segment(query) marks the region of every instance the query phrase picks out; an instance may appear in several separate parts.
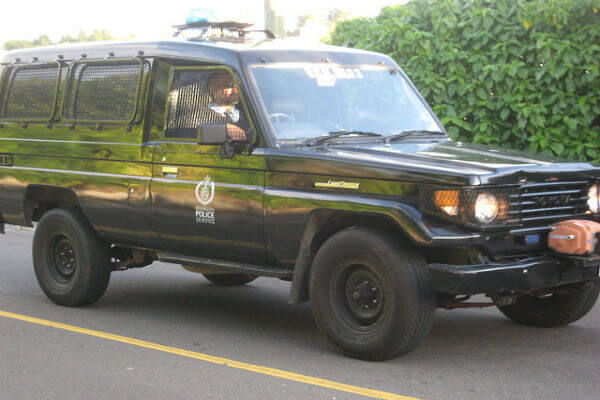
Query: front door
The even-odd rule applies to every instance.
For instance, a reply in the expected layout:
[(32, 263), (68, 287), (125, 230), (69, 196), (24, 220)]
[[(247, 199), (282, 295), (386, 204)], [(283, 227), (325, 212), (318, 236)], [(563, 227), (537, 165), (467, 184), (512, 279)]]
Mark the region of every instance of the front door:
[(230, 71), (224, 68), (206, 67), (176, 67), (170, 69), (170, 78), (163, 136), (155, 154), (151, 187), (153, 219), (165, 249), (179, 254), (227, 259), (250, 260), (262, 260), (266, 257), (263, 230), (264, 159), (261, 153), (247, 155), (240, 151), (223, 152), (223, 147), (219, 145), (200, 145), (196, 143), (197, 126), (207, 123), (229, 123), (237, 148), (244, 148), (243, 140), (251, 140), (251, 123)]

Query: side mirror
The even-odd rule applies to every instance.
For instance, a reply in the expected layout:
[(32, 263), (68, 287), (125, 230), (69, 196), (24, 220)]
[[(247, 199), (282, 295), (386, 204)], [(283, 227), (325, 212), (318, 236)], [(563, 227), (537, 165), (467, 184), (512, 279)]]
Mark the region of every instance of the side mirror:
[(221, 145), (227, 142), (228, 135), (227, 130), (227, 124), (220, 124), (202, 124), (198, 126), (197, 131), (197, 143), (203, 145)]

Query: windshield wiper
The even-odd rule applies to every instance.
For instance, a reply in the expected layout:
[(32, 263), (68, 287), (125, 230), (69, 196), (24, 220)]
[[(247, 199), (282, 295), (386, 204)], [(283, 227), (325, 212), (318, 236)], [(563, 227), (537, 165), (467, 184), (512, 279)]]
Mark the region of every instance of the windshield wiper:
[(339, 130), (337, 131), (332, 131), (328, 132), (326, 136), (316, 138), (316, 139), (312, 142), (316, 144), (325, 142), (331, 139), (337, 138), (342, 136), (353, 135), (362, 136), (377, 137), (381, 137), (384, 135), (374, 132), (355, 130)]
[(386, 138), (387, 142), (391, 142), (404, 138), (412, 136), (419, 134), (432, 135), (442, 136), (446, 136), (447, 135), (443, 132), (439, 131), (425, 130), (407, 130), (391, 135)]

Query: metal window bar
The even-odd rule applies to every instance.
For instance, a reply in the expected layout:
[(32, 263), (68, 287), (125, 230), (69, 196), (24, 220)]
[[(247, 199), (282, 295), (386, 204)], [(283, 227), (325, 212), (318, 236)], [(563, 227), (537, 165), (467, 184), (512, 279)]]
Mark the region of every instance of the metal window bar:
[(129, 123), (139, 123), (143, 118), (148, 97), (149, 84), (150, 72), (152, 63), (152, 59), (143, 59), (142, 66), (143, 64), (142, 78), (141, 85), (136, 107), (136, 111), (133, 120)]

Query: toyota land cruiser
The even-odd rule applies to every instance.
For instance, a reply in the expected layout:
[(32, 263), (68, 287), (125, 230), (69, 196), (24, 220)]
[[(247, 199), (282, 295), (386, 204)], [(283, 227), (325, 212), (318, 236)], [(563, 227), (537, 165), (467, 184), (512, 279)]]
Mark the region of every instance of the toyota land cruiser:
[(452, 308), (483, 304), (466, 302), (470, 295), (485, 294), (509, 319), (532, 326), (556, 326), (575, 322), (591, 310), (600, 290), (597, 228), (600, 169), (588, 163), (453, 142), (408, 77), (390, 57), (377, 53), (322, 45), (309, 48), (276, 39), (255, 40), (240, 23), (205, 26), (200, 36), (152, 42), (97, 43), (10, 51), (3, 60), (0, 93), (0, 224), (36, 225), (33, 246), (33, 265), (41, 288), (54, 303), (80, 307), (98, 300), (107, 288), (111, 272), (146, 266), (156, 260), (180, 264), (190, 271), (199, 272), (215, 285), (240, 286), (262, 276), (291, 280), (290, 303), (310, 301), (316, 322), (331, 343), (352, 357), (379, 361), (405, 354), (417, 346), (428, 333), (436, 307)]

